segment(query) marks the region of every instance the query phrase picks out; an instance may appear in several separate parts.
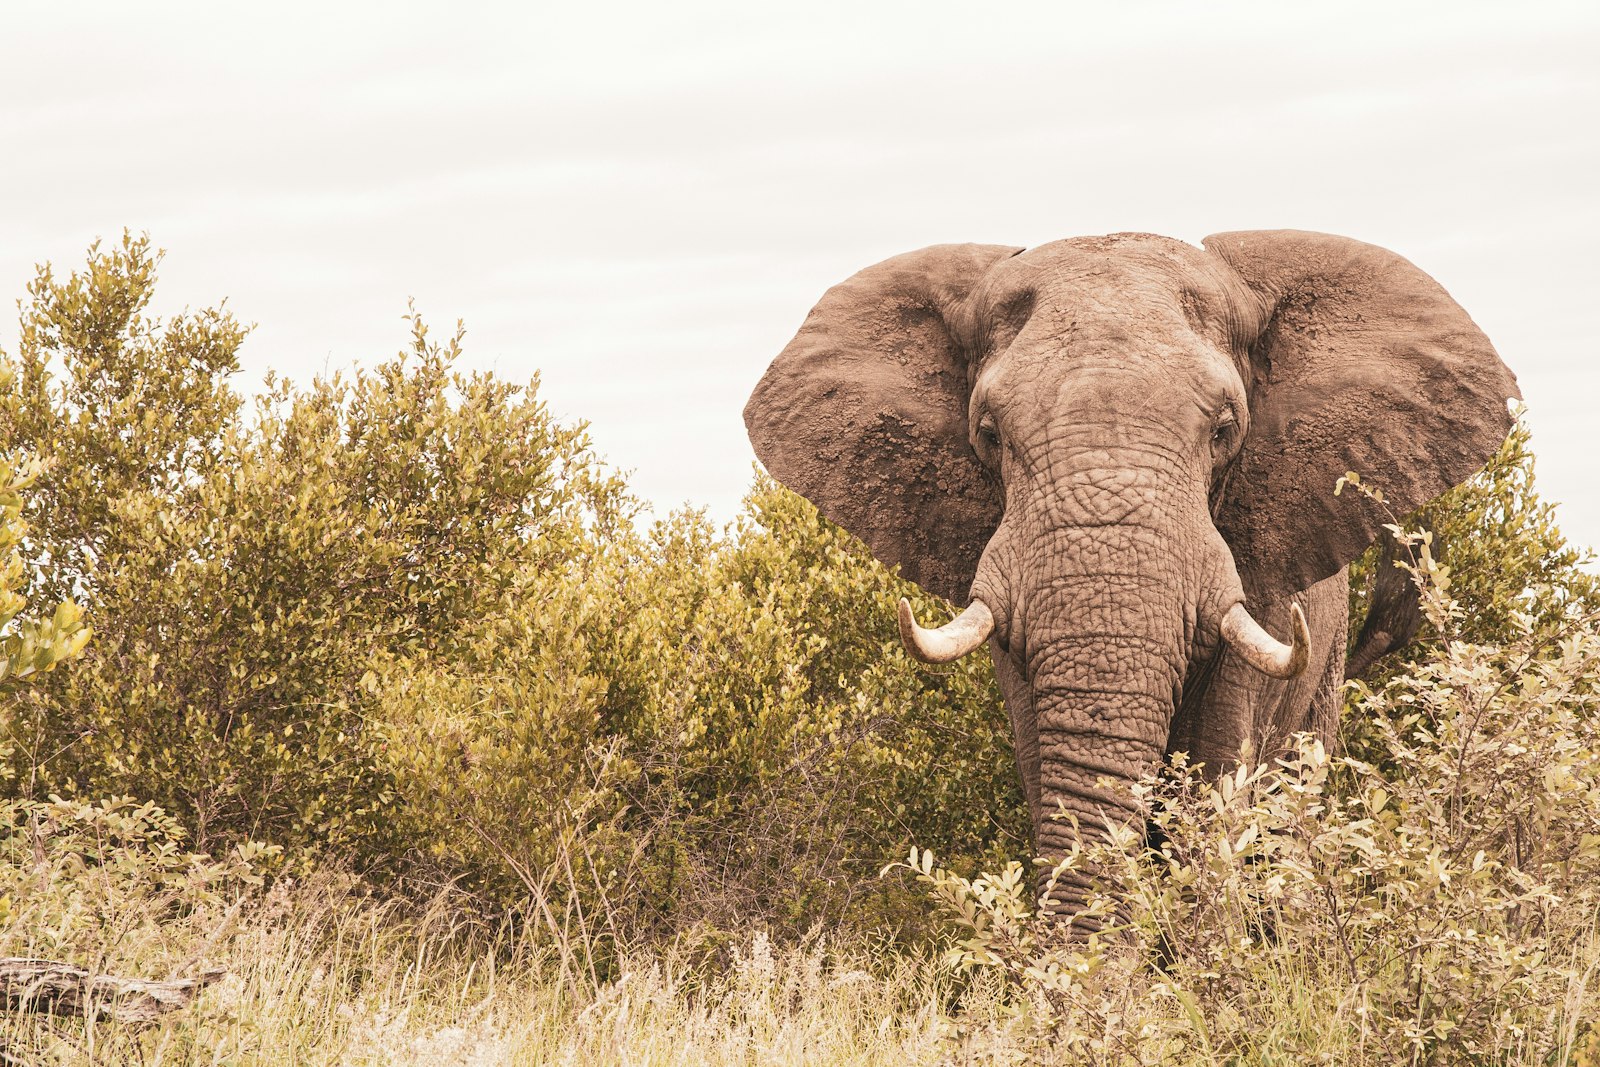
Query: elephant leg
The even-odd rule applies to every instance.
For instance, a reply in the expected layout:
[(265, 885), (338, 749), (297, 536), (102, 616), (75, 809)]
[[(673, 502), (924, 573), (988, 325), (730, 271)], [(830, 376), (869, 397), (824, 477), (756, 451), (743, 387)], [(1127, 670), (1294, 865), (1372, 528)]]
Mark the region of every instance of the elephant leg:
[[(1312, 701), (1305, 730), (1316, 736), (1331, 753), (1337, 743), (1338, 729), (1344, 703), (1344, 687), (1346, 672), (1344, 651), (1348, 643), (1348, 612), (1346, 612), (1345, 626), (1338, 630), (1332, 652), (1328, 657), (1320, 686)], [(1343, 594), (1348, 604), (1348, 584)]]
[(1303, 732), (1311, 733), (1331, 749), (1337, 732), (1348, 640), (1349, 575), (1343, 570), (1295, 595), (1312, 624), (1313, 643), (1311, 659), (1303, 676), (1262, 702), (1257, 711), (1259, 727), (1256, 750), (1258, 758), (1274, 758), (1285, 749), (1293, 735)]

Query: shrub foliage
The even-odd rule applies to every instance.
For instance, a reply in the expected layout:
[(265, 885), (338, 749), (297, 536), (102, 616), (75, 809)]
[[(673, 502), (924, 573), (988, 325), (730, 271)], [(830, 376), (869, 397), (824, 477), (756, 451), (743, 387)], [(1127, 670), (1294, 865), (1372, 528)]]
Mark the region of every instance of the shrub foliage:
[(637, 505), (593, 453), (583, 427), (560, 424), (528, 385), (460, 371), (461, 331), (437, 344), (416, 315), (406, 349), (373, 369), (297, 387), (274, 379), (248, 404), (229, 386), (247, 330), (222, 308), (161, 321), (149, 315), (159, 257), (145, 238), (127, 237), (63, 280), (41, 268), (24, 307), (13, 384), (0, 408), (0, 452), (38, 459), (25, 555), (37, 596), (82, 598), (97, 635), (73, 670), (54, 675), (6, 710), (7, 735), (27, 743), (17, 796), (132, 797), (158, 805), (202, 852), (258, 841), (291, 867), (346, 855), (373, 878), (461, 882), (491, 907), (523, 908), (535, 921), (634, 930), (768, 921), (798, 928), (847, 916), (883, 918), (900, 891), (873, 877), (884, 858), (921, 839), (971, 859), (1019, 846), (1022, 820), (997, 696), (981, 662), (930, 675), (909, 669), (893, 630), (895, 598), (912, 592), (798, 497), (758, 480), (738, 528), (721, 533), (692, 511), (640, 530)]

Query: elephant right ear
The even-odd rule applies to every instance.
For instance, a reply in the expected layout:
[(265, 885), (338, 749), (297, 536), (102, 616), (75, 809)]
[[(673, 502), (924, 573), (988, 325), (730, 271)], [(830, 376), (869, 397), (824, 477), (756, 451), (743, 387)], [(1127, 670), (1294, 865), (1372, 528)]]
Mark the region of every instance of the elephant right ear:
[[(1511, 424), (1506, 400), (1520, 396), (1513, 376), (1478, 326), (1435, 280), (1392, 251), (1335, 235), (1286, 230), (1224, 233), (1205, 238), (1204, 246), (1233, 269), (1261, 304), (1260, 333), (1250, 339), (1251, 425), (1218, 511), (1217, 527), (1229, 544), (1248, 595), (1267, 604), (1337, 573), (1371, 544), (1383, 528), (1468, 478), (1495, 454)], [(1354, 492), (1335, 498), (1337, 480), (1351, 470), (1383, 487), (1384, 505)]]
[(743, 413), (757, 456), (776, 479), (810, 499), (823, 515), (862, 539), (879, 559), (928, 590), (960, 604), (966, 601), (981, 553), (999, 521), (1003, 505), (968, 442), (969, 362), (954, 321), (970, 293), (991, 267), (1022, 249), (995, 245), (939, 245), (885, 260), (830, 288), (758, 384)]

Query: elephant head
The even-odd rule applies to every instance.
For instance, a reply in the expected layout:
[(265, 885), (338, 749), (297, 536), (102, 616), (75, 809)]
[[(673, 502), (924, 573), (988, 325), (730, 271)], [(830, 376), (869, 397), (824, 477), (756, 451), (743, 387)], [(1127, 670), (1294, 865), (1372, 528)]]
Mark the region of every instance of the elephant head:
[(1134, 814), (1129, 793), (1102, 784), (1132, 780), (1161, 761), (1190, 670), (1226, 645), (1271, 676), (1289, 677), (1305, 665), (1306, 625), (1287, 598), (1342, 570), (1391, 520), (1381, 504), (1356, 494), (1332, 495), (1338, 477), (1354, 469), (1380, 485), (1394, 514), (1410, 511), (1465, 478), (1491, 456), (1507, 432), (1515, 381), (1481, 331), (1437, 283), (1397, 254), (1347, 238), (1291, 230), (1215, 234), (1200, 247), (1143, 233), (1072, 239), (1029, 249), (977, 244), (933, 246), (870, 267), (829, 290), (756, 388), (744, 412), (751, 439), (766, 468), (918, 584), (967, 608), (942, 629), (923, 630), (902, 603), (902, 634), (920, 659), (949, 660), (988, 641), (1014, 725), (1037, 747), (1032, 767), (1022, 761), (1040, 852), (1056, 856), (1070, 844), (1071, 826), (1044, 816), (1063, 807), (1087, 827)]

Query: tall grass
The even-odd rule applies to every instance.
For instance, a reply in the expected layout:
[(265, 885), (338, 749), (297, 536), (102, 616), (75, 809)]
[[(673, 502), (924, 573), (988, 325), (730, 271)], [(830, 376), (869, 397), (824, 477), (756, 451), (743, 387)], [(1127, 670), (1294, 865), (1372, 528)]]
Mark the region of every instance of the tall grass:
[[(704, 955), (670, 948), (623, 957), (615, 979), (592, 981), (581, 941), (554, 942), (546, 933), (480, 929), (463, 920), (460, 897), (447, 891), (408, 916), (357, 895), (347, 881), (327, 876), (294, 887), (285, 882), (244, 909), (226, 909), (174, 939), (120, 940), (130, 924), (107, 922), (99, 954), (123, 972), (165, 978), (203, 949), (204, 962), (228, 970), (193, 1006), (147, 1027), (0, 1013), (0, 1051), (17, 1063), (192, 1065), (231, 1064), (377, 1065), (610, 1064), (649, 1065), (1043, 1063), (1391, 1063), (1368, 1046), (1344, 988), (1330, 985), (1321, 969), (1298, 970), (1293, 956), (1278, 956), (1254, 971), (1248, 997), (1269, 1021), (1256, 1032), (1249, 1052), (1208, 1047), (1206, 1033), (1218, 1020), (1197, 1017), (1172, 988), (1160, 989), (1121, 960), (1103, 975), (1119, 999), (1097, 1005), (1104, 1039), (1097, 1054), (1073, 1051), (1019, 1030), (1016, 991), (985, 976), (963, 977), (931, 954), (881, 953), (868, 944), (835, 945), (821, 937), (783, 948), (754, 932), (710, 964)], [(1564, 947), (1550, 964), (1573, 974), (1565, 999), (1571, 1017), (1559, 1044), (1485, 1062), (1593, 1065), (1596, 1045), (1577, 1021), (1580, 1007), (1594, 1002), (1600, 966), (1600, 929)], [(4, 952), (17, 947), (17, 926), (4, 933)]]
[[(170, 939), (155, 935), (161, 915), (106, 920), (102, 945), (79, 930), (80, 957), (98, 957), (120, 973), (160, 978), (202, 962), (228, 971), (190, 1007), (147, 1027), (0, 1012), (0, 1051), (21, 1063), (258, 1064), (858, 1064), (939, 1063), (947, 1010), (959, 1000), (956, 977), (928, 956), (876, 954), (866, 945), (832, 945), (823, 937), (779, 950), (760, 932), (728, 948), (715, 966), (701, 954), (670, 948), (623, 957), (614, 980), (595, 980), (587, 966), (593, 947), (575, 938), (557, 942), (545, 932), (477, 928), (463, 917), (461, 897), (448, 891), (405, 916), (394, 905), (363, 900), (348, 882), (329, 876), (296, 886), (283, 882), (245, 909), (225, 908)], [(30, 947), (19, 922), (0, 935), (0, 954)], [(129, 941), (131, 927), (150, 935)]]

